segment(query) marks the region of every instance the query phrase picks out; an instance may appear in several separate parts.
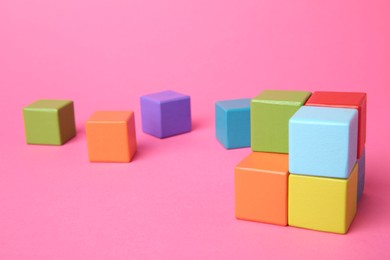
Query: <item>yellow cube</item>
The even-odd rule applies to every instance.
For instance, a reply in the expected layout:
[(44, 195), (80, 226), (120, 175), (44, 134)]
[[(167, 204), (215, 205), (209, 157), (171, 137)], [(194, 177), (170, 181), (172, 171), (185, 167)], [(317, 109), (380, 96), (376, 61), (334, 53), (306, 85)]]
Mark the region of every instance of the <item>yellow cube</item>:
[(356, 213), (357, 195), (357, 166), (356, 164), (347, 179), (329, 178), (289, 174), (288, 219), (288, 224), (292, 226), (309, 229), (343, 234), (347, 233)]

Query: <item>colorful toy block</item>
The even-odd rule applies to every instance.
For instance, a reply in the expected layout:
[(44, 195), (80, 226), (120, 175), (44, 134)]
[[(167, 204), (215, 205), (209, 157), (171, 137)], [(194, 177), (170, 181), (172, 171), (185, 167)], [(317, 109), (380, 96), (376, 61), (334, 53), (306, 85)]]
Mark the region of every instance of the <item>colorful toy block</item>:
[(341, 178), (347, 178), (356, 162), (358, 115), (357, 110), (353, 109), (320, 107), (304, 106), (299, 109), (289, 121), (289, 167), (290, 173), (306, 175)]
[[(235, 194), (236, 218), (241, 219), (283, 225), (289, 225), (314, 230), (345, 234), (348, 230), (356, 213), (357, 202), (362, 195), (364, 187), (365, 171), (366, 109), (366, 93), (328, 92), (316, 92), (311, 96), (311, 92), (297, 91), (278, 91), (266, 90), (251, 100), (250, 111), (250, 128), (252, 153), (235, 167)], [(228, 148), (226, 128), (242, 127), (242, 122), (231, 121), (231, 126), (227, 121), (226, 108), (216, 102), (216, 125), (217, 139)]]
[(133, 111), (97, 111), (86, 121), (86, 135), (89, 159), (92, 162), (130, 162), (136, 151), (136, 137), (134, 115)]
[(288, 153), (288, 121), (294, 114), (306, 101), (310, 96), (312, 92), (300, 91), (272, 90), (266, 90), (251, 100), (251, 146), (253, 151)]
[(357, 165), (355, 165), (348, 179), (343, 179), (319, 177), (290, 174), (289, 179), (288, 196), (288, 224), (292, 226), (309, 229), (344, 234), (347, 232), (353, 220), (356, 213), (358, 172)]
[(244, 99), (239, 99), (219, 101), (215, 103), (215, 112), (216, 136), (218, 140), (225, 148), (229, 149), (246, 147), (250, 147), (250, 105), (251, 99), (246, 98)]
[(73, 100), (39, 100), (23, 108), (24, 123), (25, 125), (26, 143), (31, 144), (58, 145), (62, 145), (68, 141), (76, 135)]
[(366, 158), (365, 153), (365, 149), (363, 149), (363, 150), (360, 157), (357, 162), (358, 166), (358, 181), (357, 198), (359, 202), (364, 190), (365, 178), (365, 164)]
[(238, 219), (256, 221), (281, 225), (287, 225), (287, 203), (288, 171), (288, 154), (253, 152), (240, 162), (235, 169), (235, 214)]
[(165, 91), (157, 93), (141, 96), (140, 100), (141, 106), (142, 124), (142, 128), (144, 132), (159, 138), (163, 138), (184, 133), (191, 131), (191, 120), (190, 97), (173, 91)]
[(359, 119), (358, 128), (358, 141), (357, 158), (360, 157), (365, 145), (366, 139), (366, 113), (367, 97), (366, 93), (350, 92), (314, 92), (312, 96), (308, 100), (305, 105), (310, 106), (338, 107), (339, 108), (352, 108), (358, 110), (358, 121)]

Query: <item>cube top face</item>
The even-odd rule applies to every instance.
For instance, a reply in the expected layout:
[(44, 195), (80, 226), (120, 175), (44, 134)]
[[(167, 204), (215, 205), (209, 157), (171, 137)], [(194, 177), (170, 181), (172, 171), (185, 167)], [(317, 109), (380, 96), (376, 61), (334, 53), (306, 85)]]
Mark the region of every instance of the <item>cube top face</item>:
[(58, 110), (68, 105), (73, 104), (73, 101), (69, 100), (50, 100), (45, 99), (41, 100), (38, 100), (31, 104), (25, 107), (24, 109), (31, 110)]
[(357, 118), (357, 110), (353, 109), (331, 108), (317, 107), (303, 106), (298, 110), (290, 120), (293, 123), (314, 124), (337, 125), (350, 125), (351, 121)]
[(237, 169), (248, 170), (256, 171), (261, 172), (275, 173), (284, 175), (288, 175), (288, 154), (269, 153), (257, 152), (253, 152), (245, 158), (236, 166)]
[(289, 175), (288, 216), (288, 224), (292, 226), (321, 231), (344, 234), (348, 231), (349, 227), (353, 220), (356, 213), (357, 187), (357, 168), (356, 164), (351, 174), (348, 179), (325, 178), (321, 177), (306, 176), (291, 174)]
[(235, 167), (235, 213), (237, 218), (247, 220), (282, 225), (287, 225), (287, 192), (288, 188), (287, 155), (283, 154), (277, 154), (257, 153), (253, 152)]
[(290, 119), (289, 126), (289, 167), (290, 173), (306, 175), (340, 178), (348, 178), (349, 175), (356, 161), (357, 141), (357, 113), (356, 109), (336, 108), (308, 107), (304, 106)]
[(311, 92), (303, 91), (299, 91), (279, 90), (265, 90), (257, 96), (251, 101), (255, 102), (268, 103), (275, 104), (300, 106), (304, 104), (311, 94)]
[(88, 120), (89, 123), (93, 123), (116, 122), (127, 122), (130, 118), (134, 116), (134, 113), (131, 111), (97, 111), (92, 114)]
[(366, 93), (352, 92), (327, 92), (319, 91), (313, 93), (306, 103), (307, 106), (332, 106), (350, 108), (358, 108), (366, 103)]
[(163, 103), (180, 100), (187, 99), (191, 98), (187, 95), (182, 94), (174, 91), (168, 90), (166, 91), (164, 91), (147, 95), (141, 96), (141, 99), (145, 99), (158, 103)]
[(229, 110), (244, 109), (250, 109), (250, 105), (251, 99), (249, 98), (243, 98), (245, 99), (241, 99), (225, 100), (216, 102), (216, 105), (227, 111)]

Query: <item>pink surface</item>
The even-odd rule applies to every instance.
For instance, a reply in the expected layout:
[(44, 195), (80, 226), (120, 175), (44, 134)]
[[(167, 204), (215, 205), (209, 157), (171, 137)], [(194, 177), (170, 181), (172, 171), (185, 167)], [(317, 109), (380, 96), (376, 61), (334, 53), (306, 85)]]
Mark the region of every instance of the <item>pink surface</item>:
[[(59, 0), (55, 1), (1, 0), (0, 5), (0, 82), (2, 93), (1, 112), (0, 215), (0, 259), (142, 259), (146, 258), (211, 259), (307, 258), (389, 259), (390, 219), (389, 113), (390, 61), (390, 2), (386, 0), (322, 1), (303, 0), (291, 1), (234, 0), (230, 1), (178, 0)], [(278, 89), (368, 91), (368, 115), (366, 189), (359, 206), (358, 213), (349, 233), (345, 236), (236, 220), (234, 216), (233, 167), (248, 153), (249, 149), (226, 151), (214, 138), (214, 101), (224, 99), (256, 96), (263, 88)], [(131, 164), (97, 164), (87, 162), (84, 122), (94, 110), (134, 110), (136, 114), (138, 153)], [(39, 98), (62, 98), (75, 100), (77, 137), (62, 147), (25, 145), (21, 108)], [(192, 96), (193, 132), (179, 136), (160, 140), (142, 133), (140, 125), (139, 96), (171, 88)]]

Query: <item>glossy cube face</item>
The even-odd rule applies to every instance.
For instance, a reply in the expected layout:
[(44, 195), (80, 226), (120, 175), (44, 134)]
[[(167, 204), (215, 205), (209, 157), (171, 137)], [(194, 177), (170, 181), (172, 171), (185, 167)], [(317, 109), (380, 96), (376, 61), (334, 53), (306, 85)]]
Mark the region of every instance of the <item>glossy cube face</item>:
[(86, 132), (89, 160), (92, 162), (130, 162), (136, 151), (136, 137), (135, 130), (134, 115), (132, 111), (97, 111), (89, 118), (86, 124)]
[(358, 166), (358, 187), (357, 196), (358, 202), (363, 194), (365, 183), (365, 164), (366, 158), (365, 153), (365, 149), (363, 149), (363, 151), (360, 157), (357, 162)]
[(287, 225), (287, 201), (288, 175), (288, 155), (284, 154), (253, 152), (240, 162), (235, 169), (235, 213), (237, 218), (240, 219), (282, 225)]
[(314, 92), (305, 105), (310, 106), (335, 107), (342, 108), (346, 108), (357, 109), (358, 113), (358, 141), (357, 158), (360, 158), (361, 155), (365, 146), (366, 138), (366, 115), (367, 97), (366, 93), (350, 92)]
[(311, 94), (310, 92), (300, 91), (291, 91), (265, 90), (251, 101), (251, 146), (253, 151), (288, 153), (288, 121), (294, 114), (305, 102)]
[(355, 165), (348, 179), (343, 179), (319, 177), (290, 174), (289, 178), (288, 219), (288, 224), (292, 226), (314, 230), (344, 234), (348, 231), (349, 227), (353, 220), (356, 213), (357, 193), (357, 165)]
[(140, 100), (141, 104), (142, 128), (144, 132), (159, 138), (163, 138), (184, 133), (191, 131), (191, 120), (190, 97), (173, 91), (164, 91), (162, 92), (141, 96)]
[(356, 161), (357, 139), (357, 127), (358, 119), (356, 109), (333, 108), (304, 106), (300, 108), (290, 120), (289, 127), (289, 167), (290, 173), (307, 175), (342, 178), (348, 178), (350, 172)]
[(250, 103), (251, 99), (247, 98), (245, 99), (225, 100), (216, 102), (215, 107), (215, 112), (216, 136), (218, 140), (225, 148), (229, 149), (246, 147), (250, 147)]
[(64, 144), (76, 135), (73, 101), (67, 100), (39, 100), (23, 108), (23, 111), (25, 127), (26, 141), (29, 144), (60, 145)]

